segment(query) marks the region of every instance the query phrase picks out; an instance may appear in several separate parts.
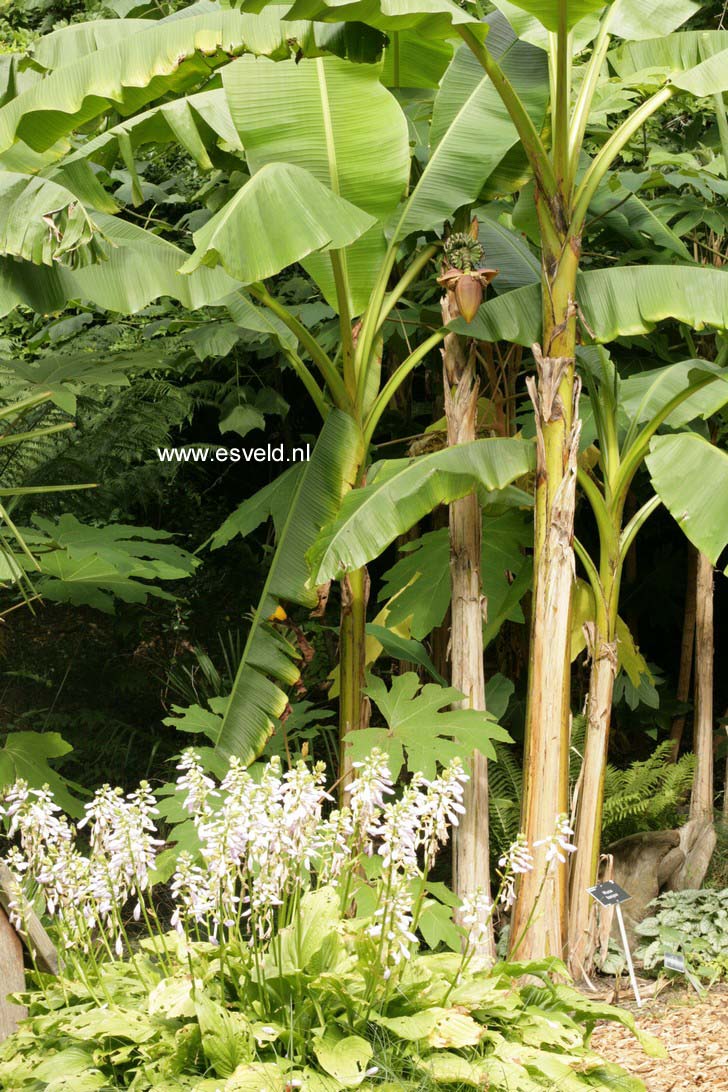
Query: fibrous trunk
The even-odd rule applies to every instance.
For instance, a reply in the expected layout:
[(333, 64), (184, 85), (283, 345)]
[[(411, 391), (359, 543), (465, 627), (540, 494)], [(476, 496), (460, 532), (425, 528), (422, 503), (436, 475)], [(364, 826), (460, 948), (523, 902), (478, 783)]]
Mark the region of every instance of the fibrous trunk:
[(598, 941), (596, 922), (596, 905), (588, 894), (588, 888), (597, 882), (600, 850), (604, 787), (614, 684), (617, 668), (617, 647), (613, 635), (604, 634), (597, 625), (588, 626), (587, 636), (591, 665), (589, 691), (587, 701), (587, 725), (583, 760), (575, 807), (576, 811), (575, 840), (577, 850), (571, 862), (569, 897), (568, 950), (570, 971), (575, 978), (590, 974)]
[[(527, 382), (535, 413), (537, 436), (537, 463), (533, 602), (524, 763), (524, 797), (522, 805), (522, 829), (531, 846), (552, 834), (556, 817), (568, 811), (568, 761), (570, 722), (570, 618), (575, 569), (573, 546), (576, 474), (580, 427), (578, 416), (579, 383), (574, 374), (576, 301), (575, 290), (579, 253), (577, 239), (566, 243), (556, 257), (545, 248), (543, 276), (543, 346), (533, 345), (538, 381), (529, 376)], [(567, 901), (566, 877), (564, 868), (547, 870), (544, 847), (534, 850), (535, 868), (521, 877), (511, 927), (511, 952), (518, 960), (563, 955)]]
[[(688, 542), (687, 581), (682, 633), (680, 663), (676, 697), (679, 702), (684, 703), (689, 699), (694, 647), (697, 602), (696, 595), (697, 567), (697, 550)], [(677, 762), (686, 719), (684, 712), (673, 720), (670, 736), (673, 742), (672, 761)]]
[(714, 633), (713, 610), (713, 567), (709, 558), (700, 552), (697, 559), (696, 597), (694, 750), (696, 762), (688, 822), (680, 829), (681, 847), (685, 855), (685, 863), (671, 881), (670, 888), (680, 890), (699, 888), (704, 880), (716, 842), (713, 814), (713, 776), (714, 768), (713, 745)]
[(365, 682), (366, 654), (366, 614), (369, 590), (369, 580), (366, 567), (347, 573), (341, 584), (340, 655), (339, 762), (340, 795), (352, 779), (352, 772), (348, 734), (368, 725), (369, 701), (362, 692)]
[[(450, 648), (452, 685), (464, 694), (464, 699), (456, 706), (485, 711), (485, 697), (481, 568), (482, 515), (477, 494), (473, 493), (449, 505), (451, 590), (451, 633)], [(479, 889), (490, 895), (488, 791), (487, 760), (476, 750), (472, 756), (471, 780), (467, 783), (464, 804), (466, 810), (455, 833), (453, 868), (454, 890), (461, 897)], [(442, 353), (448, 444), (454, 445), (471, 441), (476, 438), (478, 387), (474, 349), (465, 338), (450, 334), (445, 337)], [(447, 324), (459, 316), (454, 290), (448, 289), (442, 303), (443, 323)], [(476, 955), (482, 961), (492, 961), (496, 958), (492, 926)]]

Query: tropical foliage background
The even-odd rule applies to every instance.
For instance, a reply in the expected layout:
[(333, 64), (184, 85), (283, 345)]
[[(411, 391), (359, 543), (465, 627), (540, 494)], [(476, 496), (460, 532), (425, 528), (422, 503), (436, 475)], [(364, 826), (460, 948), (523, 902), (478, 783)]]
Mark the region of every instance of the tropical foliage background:
[[(60, 1088), (66, 1060), (83, 1088), (294, 1088), (478, 1086), (638, 1087), (588, 1053), (594, 1020), (620, 1017), (566, 986), (615, 965), (589, 889), (599, 878), (650, 877), (644, 888), (648, 967), (659, 966), (665, 916), (703, 907), (696, 889), (728, 887), (725, 849), (728, 686), (724, 672), (728, 519), (728, 284), (723, 267), (728, 225), (728, 27), (723, 4), (689, 0), (301, 1), (52, 3), (12, 0), (0, 9), (0, 641), (3, 675), (0, 766), (6, 856), (52, 934), (60, 928), (38, 844), (16, 845), (28, 799), (62, 807), (65, 827), (44, 810), (44, 853), (59, 837), (115, 861), (100, 815), (109, 783), (129, 794), (114, 823), (153, 823), (156, 840), (114, 912), (99, 910), (87, 954), (28, 1000), (31, 1017), (2, 1054), (7, 1088)], [(217, 805), (197, 811), (179, 757), (193, 746), (196, 777), (225, 802), (241, 769), (263, 785), (283, 770), (330, 792), (305, 815), (347, 815), (372, 754), (386, 754), (386, 786), (424, 824), (426, 794), (462, 762), (468, 776), (441, 815), (436, 858), (413, 833), (417, 861), (396, 878), (371, 870), (388, 838), (385, 798), (372, 829), (344, 826), (349, 879), (328, 875), (314, 841), (253, 958), (245, 922), (209, 909), (171, 949), (167, 928), (193, 868), (211, 876), (225, 853), (206, 841)], [(406, 921), (407, 971), (396, 964), (397, 989), (382, 985), (361, 921)], [(695, 968), (707, 978), (725, 972), (723, 896), (716, 896), (716, 924)], [(234, 880), (250, 899), (265, 858), (253, 854)], [(532, 1014), (538, 1004), (555, 1012), (560, 1033)], [(106, 1005), (117, 1015), (104, 1024), (88, 1013)], [(302, 1022), (284, 1035), (286, 1005)]]

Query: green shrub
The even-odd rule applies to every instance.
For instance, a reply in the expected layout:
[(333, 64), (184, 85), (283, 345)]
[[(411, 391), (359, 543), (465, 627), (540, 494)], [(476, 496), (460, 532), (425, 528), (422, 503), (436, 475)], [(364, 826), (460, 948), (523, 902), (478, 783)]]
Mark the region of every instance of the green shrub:
[(660, 895), (651, 905), (654, 909), (653, 915), (637, 925), (637, 931), (643, 940), (636, 953), (643, 962), (646, 970), (662, 966), (665, 951), (683, 954), (688, 968), (696, 974), (712, 979), (728, 974), (728, 890), (718, 891), (707, 889), (670, 892)]

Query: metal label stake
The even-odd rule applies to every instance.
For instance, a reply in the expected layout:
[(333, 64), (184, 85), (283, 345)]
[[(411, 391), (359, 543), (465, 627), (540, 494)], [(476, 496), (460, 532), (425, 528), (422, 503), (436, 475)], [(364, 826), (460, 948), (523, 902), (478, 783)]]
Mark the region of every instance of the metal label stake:
[(628, 967), (630, 982), (638, 1008), (641, 1008), (643, 1003), (640, 995), (620, 904), (627, 901), (632, 897), (621, 887), (613, 881), (606, 881), (588, 889), (588, 893), (601, 905), (607, 907), (615, 907), (619, 929)]

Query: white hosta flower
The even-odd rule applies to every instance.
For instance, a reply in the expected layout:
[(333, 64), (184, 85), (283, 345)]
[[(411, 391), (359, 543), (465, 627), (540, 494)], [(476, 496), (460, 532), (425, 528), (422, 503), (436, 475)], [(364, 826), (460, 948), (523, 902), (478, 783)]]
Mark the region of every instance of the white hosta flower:
[(176, 768), (181, 771), (181, 775), (177, 779), (177, 786), (187, 793), (184, 802), (184, 806), (193, 816), (205, 814), (208, 807), (208, 798), (218, 796), (214, 781), (205, 775), (198, 757), (191, 747), (184, 751)]
[(500, 868), (505, 868), (508, 872), (516, 874), (523, 874), (533, 870), (533, 857), (524, 834), (519, 833), (516, 839), (498, 862)]
[(392, 967), (396, 967), (404, 960), (410, 959), (413, 946), (419, 942), (412, 929), (413, 923), (413, 898), (408, 885), (402, 876), (388, 884), (382, 892), (382, 901), (373, 914), (373, 921), (367, 930), (368, 936), (380, 941), (381, 964), (384, 970), (384, 977), (388, 979)]
[(569, 818), (565, 813), (556, 817), (554, 833), (546, 838), (534, 842), (534, 848), (545, 846), (546, 860), (547, 867), (555, 862), (564, 863), (568, 862), (568, 854), (575, 852), (576, 848), (570, 840), (574, 833), (570, 825)]
[(387, 755), (375, 747), (365, 760), (352, 763), (357, 775), (345, 790), (349, 795), (349, 803), (355, 827), (363, 838), (376, 832), (379, 816), (385, 804), (385, 796), (393, 794), (394, 790)]
[(459, 915), (460, 921), (467, 932), (467, 946), (469, 950), (477, 950), (488, 937), (490, 922), (493, 910), (493, 904), (489, 896), (482, 888), (478, 888), (474, 893), (463, 897)]
[(463, 802), (465, 785), (469, 779), (459, 759), (455, 757), (436, 779), (430, 782), (421, 782), (428, 787), (423, 799), (420, 814), (421, 833), (420, 839), (425, 851), (425, 861), (427, 869), (433, 865), (439, 847), (447, 843), (449, 836), (449, 828), (459, 826), (459, 817), (465, 813)]

